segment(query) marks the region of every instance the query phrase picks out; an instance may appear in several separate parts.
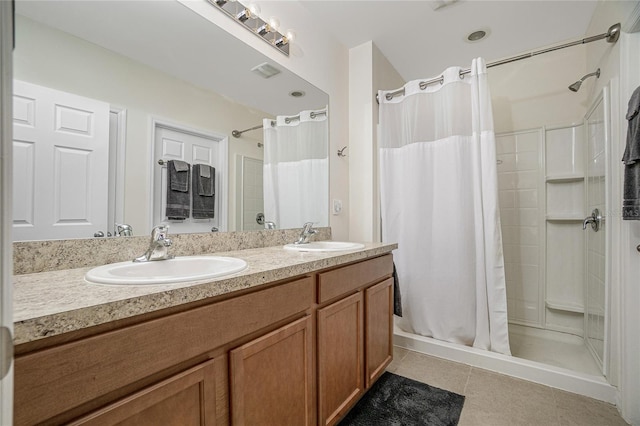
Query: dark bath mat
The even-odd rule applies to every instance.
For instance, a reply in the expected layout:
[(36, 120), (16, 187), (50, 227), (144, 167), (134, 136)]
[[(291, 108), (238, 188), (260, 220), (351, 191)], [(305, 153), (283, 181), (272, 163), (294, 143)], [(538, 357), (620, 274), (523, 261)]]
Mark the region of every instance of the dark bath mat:
[(465, 397), (460, 395), (437, 388), (400, 376), (390, 373), (386, 371), (339, 424), (339, 426), (410, 426), (425, 425), (432, 426), (449, 425), (454, 426), (458, 424)]

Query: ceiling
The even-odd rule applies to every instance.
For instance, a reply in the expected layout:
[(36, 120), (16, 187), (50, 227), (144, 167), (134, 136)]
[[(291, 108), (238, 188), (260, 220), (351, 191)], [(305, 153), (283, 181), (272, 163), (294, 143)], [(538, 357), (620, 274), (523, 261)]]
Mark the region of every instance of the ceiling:
[[(449, 66), (469, 67), (473, 58), (480, 56), (489, 62), (562, 42), (584, 38), (596, 6), (597, 1), (567, 0), (563, 1), (525, 0), (498, 1), (460, 0), (437, 10), (432, 9), (436, 1), (365, 1), (331, 1), (301, 0), (302, 5), (338, 40), (351, 49), (371, 39), (406, 81), (436, 76)], [(489, 36), (480, 42), (470, 43), (465, 40), (468, 34), (479, 29), (489, 29)], [(600, 28), (597, 33), (604, 33), (609, 28)]]
[[(562, 42), (584, 38), (597, 4), (595, 0), (567, 0), (563, 1), (525, 0), (498, 1), (460, 0), (437, 10), (433, 8), (436, 1), (422, 0), (405, 1), (399, 0), (299, 0), (299, 4), (336, 39), (350, 49), (371, 39), (406, 81), (436, 76), (449, 66), (468, 67), (474, 57), (482, 56), (489, 62)], [(22, 1), (17, 3), (17, 12), (127, 56), (201, 87), (205, 87), (251, 107), (273, 114), (290, 114), (301, 109), (298, 101), (288, 96), (293, 89), (307, 92), (305, 105), (322, 105), (327, 95), (285, 69), (281, 75), (266, 81), (250, 74), (250, 69), (262, 62), (272, 62), (177, 2), (158, 1), (149, 9), (148, 2), (98, 1)], [(478, 29), (488, 30), (489, 36), (480, 42), (472, 43), (465, 41), (466, 35)], [(286, 1), (253, 0), (257, 3), (275, 3), (280, 8), (287, 7)], [(598, 33), (606, 32), (607, 28), (600, 28)], [(248, 6), (252, 1), (243, 0)]]

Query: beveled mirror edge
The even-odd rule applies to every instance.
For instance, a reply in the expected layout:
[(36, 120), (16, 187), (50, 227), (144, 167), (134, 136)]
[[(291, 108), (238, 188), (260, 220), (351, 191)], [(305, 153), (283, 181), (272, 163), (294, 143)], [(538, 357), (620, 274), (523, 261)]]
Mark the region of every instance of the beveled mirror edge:
[[(18, 275), (98, 266), (106, 264), (130, 260), (144, 252), (149, 245), (149, 236), (129, 237), (29, 241), (13, 243), (14, 265), (14, 274)], [(287, 229), (285, 230), (269, 230), (215, 233), (177, 234), (171, 235), (172, 242), (171, 254), (178, 256), (188, 256), (209, 254), (255, 248), (278, 246), (295, 241), (300, 233), (300, 229)], [(314, 240), (331, 240), (331, 227), (316, 228), (319, 232), (314, 236)]]

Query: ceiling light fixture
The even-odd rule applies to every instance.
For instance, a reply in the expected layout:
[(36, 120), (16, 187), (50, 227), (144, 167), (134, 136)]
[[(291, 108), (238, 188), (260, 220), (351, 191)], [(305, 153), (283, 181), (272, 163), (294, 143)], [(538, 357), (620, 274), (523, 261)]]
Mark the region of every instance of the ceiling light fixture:
[(287, 56), (289, 56), (289, 48), (295, 34), (292, 30), (288, 30), (286, 35), (279, 32), (279, 22), (277, 18), (271, 17), (268, 22), (259, 17), (260, 7), (255, 4), (251, 4), (247, 7), (237, 0), (208, 0), (210, 4), (220, 10), (263, 40)]
[(263, 36), (268, 33), (272, 31), (272, 30), (269, 24), (266, 23), (264, 24), (256, 30), (256, 33), (261, 36)]
[(249, 19), (252, 18), (252, 14), (250, 10), (247, 8), (244, 9), (236, 15), (236, 19), (241, 22), (243, 23)]
[(281, 36), (281, 37), (277, 39), (274, 41), (274, 45), (279, 48), (280, 48), (283, 46), (288, 45), (289, 41), (287, 37), (285, 36)]
[(472, 32), (466, 36), (465, 41), (472, 43), (480, 41), (484, 39), (490, 34), (490, 30), (487, 28), (483, 28), (485, 29), (479, 29)]

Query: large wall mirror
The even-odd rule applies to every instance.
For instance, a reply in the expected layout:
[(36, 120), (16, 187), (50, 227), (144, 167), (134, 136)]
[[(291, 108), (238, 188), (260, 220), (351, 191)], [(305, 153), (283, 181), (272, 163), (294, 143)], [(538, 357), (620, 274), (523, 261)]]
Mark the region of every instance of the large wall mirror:
[[(307, 220), (328, 227), (328, 95), (176, 1), (16, 1), (16, 45), (14, 53), (14, 237), (15, 241), (80, 238), (127, 233), (115, 223), (131, 225), (134, 235), (146, 235), (158, 222), (169, 222), (172, 232), (235, 231), (301, 227)], [(170, 192), (178, 190), (185, 162), (189, 168), (187, 201)], [(168, 217), (167, 205), (182, 203), (188, 214)], [(232, 136), (232, 130), (246, 131), (239, 138)], [(206, 214), (193, 215), (197, 208)]]

